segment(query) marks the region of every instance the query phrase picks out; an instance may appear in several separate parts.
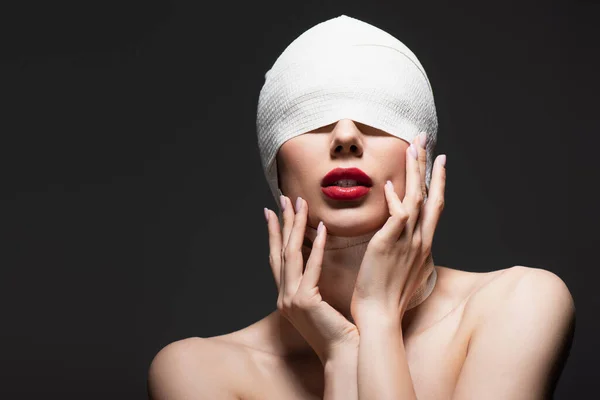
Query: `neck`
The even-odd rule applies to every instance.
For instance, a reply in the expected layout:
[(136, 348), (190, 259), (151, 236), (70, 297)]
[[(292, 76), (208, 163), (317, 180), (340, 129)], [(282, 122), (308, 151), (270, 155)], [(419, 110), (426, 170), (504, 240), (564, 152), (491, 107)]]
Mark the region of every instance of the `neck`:
[[(352, 237), (342, 237), (328, 234), (326, 241), (323, 257), (321, 276), (319, 282), (319, 290), (324, 300), (351, 321), (350, 305), (355, 283), (360, 266), (370, 240), (378, 230), (363, 235)], [(423, 279), (409, 301), (407, 311), (418, 306), (431, 294), (437, 279), (437, 273), (431, 255), (423, 266)], [(306, 225), (305, 239), (302, 250), (305, 263), (310, 253), (313, 242), (317, 234), (316, 229)]]

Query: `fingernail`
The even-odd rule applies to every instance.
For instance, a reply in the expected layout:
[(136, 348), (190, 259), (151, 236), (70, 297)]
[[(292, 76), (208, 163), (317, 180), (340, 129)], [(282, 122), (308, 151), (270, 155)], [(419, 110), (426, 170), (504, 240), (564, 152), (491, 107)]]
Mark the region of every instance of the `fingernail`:
[(302, 198), (300, 197), (298, 197), (296, 203), (296, 212), (300, 211), (301, 204)]
[(417, 159), (418, 155), (417, 151), (416, 146), (413, 145), (415, 144), (411, 144), (409, 147), (409, 151), (414, 158)]
[(282, 210), (283, 211), (285, 211), (285, 198), (282, 194), (280, 197), (280, 202)]
[(440, 155), (440, 161), (441, 165), (445, 168), (446, 162), (446, 155), (444, 154), (442, 155)]
[(386, 184), (389, 188), (393, 189), (393, 183), (389, 180), (387, 180)]
[(264, 212), (266, 221), (268, 222), (269, 218), (269, 216), (268, 209), (266, 208), (264, 208)]
[(419, 141), (421, 148), (425, 149), (426, 147), (427, 136), (425, 132), (421, 132), (419, 136)]
[(320, 222), (317, 229), (317, 234), (321, 234), (321, 233), (323, 229), (323, 223), (321, 220)]

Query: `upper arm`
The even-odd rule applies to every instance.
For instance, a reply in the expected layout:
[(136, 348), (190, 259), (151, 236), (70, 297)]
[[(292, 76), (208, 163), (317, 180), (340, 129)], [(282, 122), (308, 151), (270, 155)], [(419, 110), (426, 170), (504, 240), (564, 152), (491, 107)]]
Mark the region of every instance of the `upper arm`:
[(510, 290), (504, 292), (505, 296), (497, 299), (497, 306), (481, 319), (473, 332), (464, 364), (459, 376), (453, 398), (458, 399), (541, 399), (550, 398), (568, 356), (575, 325), (575, 309), (572, 297), (565, 283), (556, 275), (549, 271), (535, 268), (527, 268)]
[(163, 348), (154, 358), (150, 366), (148, 374), (148, 395), (151, 400), (215, 399), (232, 400), (237, 399), (225, 382), (228, 382), (227, 369), (221, 361), (224, 357), (221, 350), (204, 338), (189, 338), (172, 343)]

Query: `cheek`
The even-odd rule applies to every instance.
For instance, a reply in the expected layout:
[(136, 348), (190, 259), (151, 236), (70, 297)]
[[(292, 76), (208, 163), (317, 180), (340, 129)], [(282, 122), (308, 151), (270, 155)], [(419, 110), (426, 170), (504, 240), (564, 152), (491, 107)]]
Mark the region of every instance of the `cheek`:
[(306, 140), (310, 138), (297, 137), (293, 145), (288, 147), (282, 155), (285, 157), (285, 162), (290, 173), (295, 175), (309, 173), (322, 161), (326, 155), (320, 149), (320, 144), (313, 140)]
[(277, 156), (278, 177), (281, 190), (289, 192), (295, 189), (299, 189), (301, 184), (307, 183), (312, 181), (318, 173), (317, 167), (324, 158), (315, 149), (315, 144), (304, 142), (298, 138), (293, 143), (286, 142), (279, 152)]
[(380, 162), (381, 168), (385, 171), (387, 175), (396, 178), (394, 179), (399, 179), (400, 177), (404, 177), (406, 169), (406, 147), (402, 146), (394, 145), (382, 150), (378, 155)]
[(408, 146), (400, 146), (396, 145), (394, 146), (390, 146), (380, 153), (380, 166), (382, 173), (382, 178), (392, 180), (397, 194), (403, 199), (406, 181), (406, 155), (405, 153)]

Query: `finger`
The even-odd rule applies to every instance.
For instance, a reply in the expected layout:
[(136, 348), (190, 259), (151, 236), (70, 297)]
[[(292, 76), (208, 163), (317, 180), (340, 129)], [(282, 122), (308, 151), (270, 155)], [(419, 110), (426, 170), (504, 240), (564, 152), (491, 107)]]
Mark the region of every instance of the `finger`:
[(413, 154), (413, 149), (418, 155), (417, 147), (413, 144), (407, 148), (406, 156), (407, 160), (406, 173), (406, 191), (404, 200), (402, 202), (409, 214), (409, 219), (404, 230), (407, 234), (411, 235), (419, 217), (423, 200), (421, 185), (421, 175), (419, 169), (419, 161)]
[(422, 195), (425, 200), (428, 196), (428, 192), (426, 182), (427, 159), (426, 144), (427, 136), (425, 132), (421, 132), (417, 137), (413, 143), (417, 145), (418, 153), (419, 169), (421, 177), (420, 181), (421, 183)]
[(304, 239), (307, 217), (307, 203), (300, 197), (298, 196), (296, 212), (287, 244), (284, 249), (284, 262), (285, 266), (283, 271), (286, 290), (290, 294), (295, 293), (302, 277), (303, 269), (303, 259), (301, 249)]
[(325, 242), (326, 242), (326, 229), (323, 223), (320, 222), (317, 235), (313, 244), (309, 258), (308, 258), (306, 267), (298, 291), (306, 292), (316, 287), (317, 287), (321, 273)]
[(376, 234), (387, 243), (395, 243), (402, 233), (408, 220), (409, 215), (399, 198), (393, 187), (392, 181), (388, 181), (384, 187), (384, 191), (390, 214), (390, 216), (384, 225)]
[(392, 216), (406, 213), (402, 202), (399, 198), (398, 194), (396, 192), (392, 182), (388, 180), (384, 186), (384, 192), (388, 208), (389, 214)]
[(428, 201), (423, 210), (423, 214), (421, 218), (421, 223), (422, 242), (431, 245), (435, 231), (445, 204), (445, 197), (446, 175), (445, 163), (446, 155), (439, 155), (436, 159), (434, 163), (431, 183)]
[(283, 228), (282, 237), (282, 250), (286, 248), (290, 233), (292, 229), (295, 213), (290, 200), (287, 196), (280, 196), (280, 200), (282, 203)]
[(268, 220), (267, 224), (269, 239), (269, 262), (276, 284), (279, 293), (281, 286), (281, 236), (281, 232), (277, 215), (272, 211), (267, 209)]

